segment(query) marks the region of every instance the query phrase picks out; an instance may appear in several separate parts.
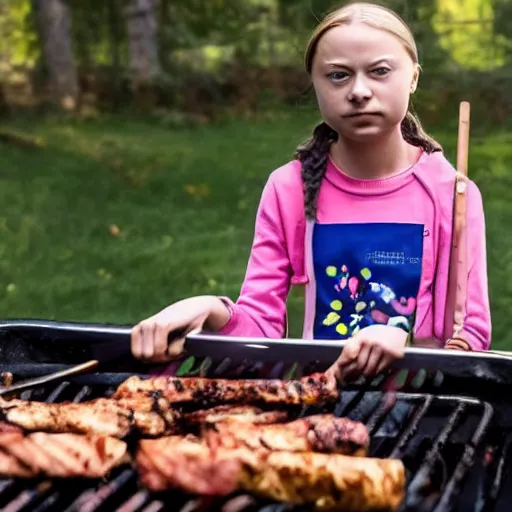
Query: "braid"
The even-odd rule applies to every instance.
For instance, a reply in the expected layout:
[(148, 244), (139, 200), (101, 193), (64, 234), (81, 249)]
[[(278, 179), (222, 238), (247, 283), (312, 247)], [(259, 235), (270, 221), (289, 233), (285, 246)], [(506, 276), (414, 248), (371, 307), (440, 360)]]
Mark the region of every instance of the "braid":
[(418, 118), (410, 111), (408, 111), (401, 124), (402, 135), (407, 142), (415, 146), (420, 147), (427, 153), (431, 153), (439, 151), (442, 151), (442, 146), (425, 132)]
[(305, 198), (304, 197), (305, 213), (307, 218), (312, 219), (316, 219), (317, 201), (321, 184), (326, 171), (330, 144), (337, 139), (337, 133), (333, 130), (324, 122), (316, 126), (313, 132), (313, 136), (303, 144), (297, 148), (296, 157), (302, 162), (302, 176)]
[[(304, 204), (306, 217), (310, 219), (316, 219), (317, 201), (322, 181), (326, 171), (330, 145), (339, 137), (324, 121), (316, 126), (313, 132), (313, 136), (297, 148), (296, 157), (302, 162), (302, 177), (304, 188)], [(441, 145), (424, 131), (419, 120), (412, 112), (408, 111), (401, 125), (402, 135), (407, 142), (415, 146), (420, 147), (427, 153), (442, 151)]]

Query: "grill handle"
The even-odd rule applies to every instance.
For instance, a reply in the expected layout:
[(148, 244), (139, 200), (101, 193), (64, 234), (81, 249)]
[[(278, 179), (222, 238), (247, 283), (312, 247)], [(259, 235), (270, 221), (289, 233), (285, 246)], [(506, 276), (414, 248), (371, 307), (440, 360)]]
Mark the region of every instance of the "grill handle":
[[(88, 352), (88, 357), (95, 359), (102, 363), (107, 363), (127, 359), (132, 359), (131, 346), (131, 334), (132, 326), (124, 326), (94, 323), (66, 322), (32, 319), (0, 320), (0, 337), (8, 335), (35, 341), (39, 344), (43, 342), (68, 344), (76, 346), (83, 346)], [(169, 340), (179, 336), (183, 336), (183, 332), (174, 332), (169, 335)]]

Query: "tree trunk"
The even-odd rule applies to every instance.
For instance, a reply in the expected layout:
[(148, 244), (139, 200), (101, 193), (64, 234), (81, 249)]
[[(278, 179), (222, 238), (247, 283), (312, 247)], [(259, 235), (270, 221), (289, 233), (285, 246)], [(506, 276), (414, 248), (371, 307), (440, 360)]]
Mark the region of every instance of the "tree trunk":
[(73, 57), (73, 49), (71, 33), (71, 17), (66, 0), (32, 0), (35, 8), (42, 46), (44, 61), (48, 77), (48, 84), (53, 102), (62, 109), (73, 110), (77, 107), (78, 91), (78, 82), (76, 66)]
[(118, 0), (108, 0), (107, 4), (108, 12), (108, 20), (111, 63), (110, 72), (113, 94), (111, 97), (111, 104), (114, 109), (120, 108), (122, 101), (122, 87), (123, 73), (121, 48), (123, 37), (122, 12)]
[(130, 69), (135, 89), (150, 85), (161, 71), (157, 37), (158, 23), (156, 14), (157, 0), (130, 0), (125, 9), (127, 24), (127, 30), (129, 43)]

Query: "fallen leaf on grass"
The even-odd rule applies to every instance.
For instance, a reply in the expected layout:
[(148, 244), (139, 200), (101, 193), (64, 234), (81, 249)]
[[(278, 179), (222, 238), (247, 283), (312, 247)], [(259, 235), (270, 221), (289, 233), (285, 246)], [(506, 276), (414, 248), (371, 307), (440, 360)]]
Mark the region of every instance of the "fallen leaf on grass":
[(117, 237), (121, 234), (121, 231), (119, 227), (115, 224), (110, 224), (109, 229), (110, 236)]

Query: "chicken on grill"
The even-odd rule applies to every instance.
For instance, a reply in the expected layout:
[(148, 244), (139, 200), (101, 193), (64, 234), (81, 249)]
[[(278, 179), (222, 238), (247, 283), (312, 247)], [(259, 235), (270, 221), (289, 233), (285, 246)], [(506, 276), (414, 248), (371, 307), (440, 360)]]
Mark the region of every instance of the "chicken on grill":
[(219, 422), (205, 430), (204, 434), (209, 444), (227, 448), (235, 448), (241, 446), (253, 449), (265, 448), (271, 450), (301, 452), (311, 451), (316, 452), (337, 453), (356, 456), (366, 456), (370, 443), (368, 430), (364, 424), (345, 418), (338, 418), (329, 414), (323, 414), (303, 418), (283, 424), (258, 425), (247, 423)]
[(295, 504), (313, 504), (316, 510), (336, 510), (367, 511), (398, 510), (404, 498), (406, 480), (404, 464), (398, 459), (383, 459), (363, 457), (349, 457), (338, 454), (304, 453), (295, 453), (283, 452), (269, 452), (262, 465), (252, 466), (250, 457), (247, 462), (243, 458), (239, 487), (244, 490), (268, 498)]
[(98, 478), (103, 478), (115, 467), (126, 461), (127, 446), (125, 442), (115, 438), (95, 435), (87, 436), (71, 434), (51, 434), (40, 432), (30, 434), (26, 436), (19, 432), (0, 433), (0, 475), (6, 477), (14, 477), (31, 478), (39, 476), (69, 478), (75, 477)]
[(296, 504), (313, 504), (317, 510), (346, 510), (359, 511), (382, 510), (397, 510), (403, 499), (405, 490), (405, 471), (401, 460), (354, 457), (338, 454), (278, 451), (248, 448), (244, 446), (230, 448), (210, 446), (203, 440), (178, 436), (172, 436), (151, 440), (141, 440), (136, 457), (137, 466), (142, 483), (155, 492), (178, 487), (188, 493), (225, 496), (239, 490), (250, 492), (263, 497)]
[(329, 377), (323, 373), (317, 373), (297, 380), (286, 381), (275, 379), (249, 379), (241, 380), (198, 378), (193, 377), (181, 378), (161, 376), (144, 379), (137, 376), (130, 377), (119, 386), (114, 394), (114, 398), (122, 398), (140, 394), (145, 395), (158, 393), (172, 403), (189, 402), (227, 404), (232, 402), (254, 404), (262, 403), (271, 404), (300, 405), (319, 405), (338, 400), (339, 394), (335, 379)]
[(49, 403), (19, 400), (6, 400), (0, 399), (0, 418), (10, 424), (18, 426), (27, 431), (39, 431), (51, 433), (73, 433), (80, 434), (93, 433), (100, 435), (122, 438), (133, 432), (143, 436), (154, 437), (160, 435), (168, 435), (176, 432), (175, 426), (178, 413), (172, 409), (166, 401), (148, 396), (128, 397), (119, 401), (106, 398), (102, 398), (82, 403), (67, 402), (59, 403)]

